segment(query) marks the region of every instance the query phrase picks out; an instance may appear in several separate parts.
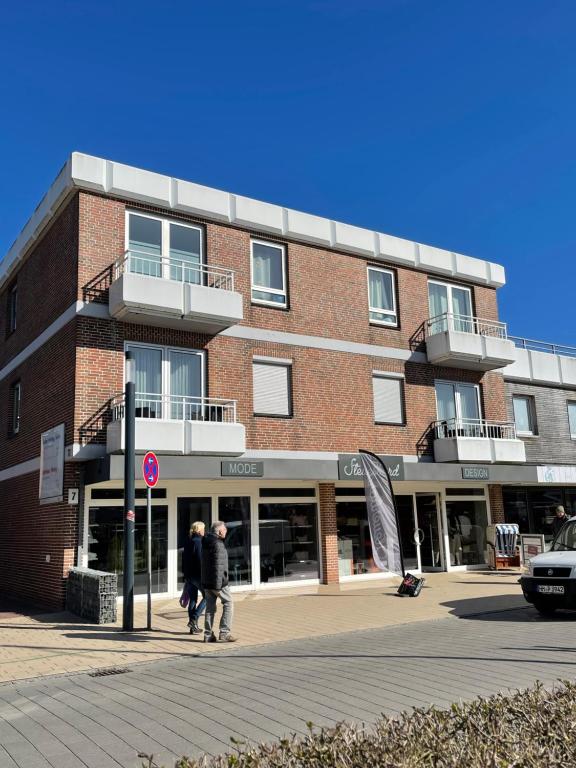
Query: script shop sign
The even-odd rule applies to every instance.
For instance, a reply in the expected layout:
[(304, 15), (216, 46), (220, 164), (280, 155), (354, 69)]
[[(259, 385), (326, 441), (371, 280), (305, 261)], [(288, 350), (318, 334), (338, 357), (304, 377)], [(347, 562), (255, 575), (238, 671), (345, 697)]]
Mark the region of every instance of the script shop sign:
[[(340, 480), (363, 480), (363, 472), (359, 454), (346, 454), (338, 456), (338, 474)], [(378, 455), (385, 465), (392, 481), (397, 481), (404, 480), (404, 464), (402, 456), (382, 455)]]

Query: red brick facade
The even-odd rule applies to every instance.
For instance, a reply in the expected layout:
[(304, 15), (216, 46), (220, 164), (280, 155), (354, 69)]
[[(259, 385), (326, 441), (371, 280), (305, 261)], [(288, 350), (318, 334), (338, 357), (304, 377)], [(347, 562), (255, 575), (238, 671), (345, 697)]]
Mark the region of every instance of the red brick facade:
[[(41, 432), (64, 422), (67, 444), (96, 445), (105, 443), (110, 399), (123, 389), (124, 342), (141, 342), (204, 350), (206, 354), (208, 396), (238, 400), (238, 419), (246, 426), (247, 449), (268, 450), (355, 452), (360, 447), (380, 453), (418, 455), (431, 454), (430, 426), (436, 418), (434, 379), (480, 383), (485, 419), (506, 421), (503, 377), (376, 356), (164, 329), (73, 314), (75, 301), (107, 305), (113, 262), (125, 252), (125, 203), (82, 191), (69, 199), (0, 296), (0, 369), (7, 364), (67, 310), (71, 310), (70, 321), (0, 381), (0, 453), (4, 469), (39, 457)], [(422, 352), (424, 323), (428, 316), (427, 274), (413, 269), (389, 265), (396, 277), (399, 328), (372, 326), (367, 317), (367, 259), (176, 214), (170, 217), (198, 223), (204, 228), (206, 263), (235, 270), (236, 290), (243, 294), (244, 326)], [(78, 542), (78, 508), (65, 504), (38, 506), (38, 471), (1, 482), (0, 589), (56, 608), (61, 604), (64, 577), (73, 563)], [(288, 311), (251, 304), (250, 239), (253, 235), (286, 244), (289, 291)], [(292, 359), (293, 418), (254, 417), (252, 401), (252, 361), (254, 354)], [(404, 426), (375, 425), (373, 411), (372, 371), (404, 373), (406, 422)], [(339, 580), (334, 484), (319, 483), (322, 577), (327, 584)], [(498, 319), (495, 289), (471, 284), (475, 314), (488, 319)], [(8, 435), (10, 388), (17, 380), (22, 384), (21, 429), (17, 435)], [(18, 287), (18, 325), (15, 332), (6, 336), (8, 290), (16, 279)], [(65, 488), (80, 486), (80, 465), (66, 463)], [(501, 514), (502, 498), (491, 485), (493, 518)], [(153, 207), (129, 204), (133, 207), (167, 216)]]

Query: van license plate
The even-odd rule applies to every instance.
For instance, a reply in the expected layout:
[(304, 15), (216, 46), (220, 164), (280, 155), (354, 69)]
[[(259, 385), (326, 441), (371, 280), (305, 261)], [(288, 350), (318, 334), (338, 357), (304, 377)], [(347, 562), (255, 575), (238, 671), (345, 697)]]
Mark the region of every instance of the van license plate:
[(564, 585), (537, 585), (537, 592), (545, 594), (564, 594), (565, 590)]

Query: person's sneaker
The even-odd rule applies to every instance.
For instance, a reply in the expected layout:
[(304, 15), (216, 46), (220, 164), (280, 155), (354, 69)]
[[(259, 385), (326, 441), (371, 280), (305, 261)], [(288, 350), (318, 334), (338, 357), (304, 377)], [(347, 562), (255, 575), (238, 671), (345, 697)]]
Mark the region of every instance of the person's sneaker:
[(232, 643), (237, 641), (239, 639), (238, 638), (230, 634), (226, 635), (224, 635), (219, 637), (219, 642), (228, 642)]
[(190, 629), (190, 634), (195, 634), (195, 635), (203, 633), (203, 629), (200, 628), (197, 621), (193, 621), (190, 625), (189, 623)]
[(214, 643), (218, 642), (218, 641), (215, 635), (214, 634), (207, 636), (206, 634), (204, 637), (204, 643)]

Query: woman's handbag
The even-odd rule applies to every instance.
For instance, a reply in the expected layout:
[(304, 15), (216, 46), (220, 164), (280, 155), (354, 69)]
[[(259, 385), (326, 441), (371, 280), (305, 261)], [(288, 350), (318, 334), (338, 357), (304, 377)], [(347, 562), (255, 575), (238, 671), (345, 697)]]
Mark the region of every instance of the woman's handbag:
[(188, 592), (185, 586), (179, 599), (179, 603), (182, 608), (187, 608), (190, 600), (190, 597)]

